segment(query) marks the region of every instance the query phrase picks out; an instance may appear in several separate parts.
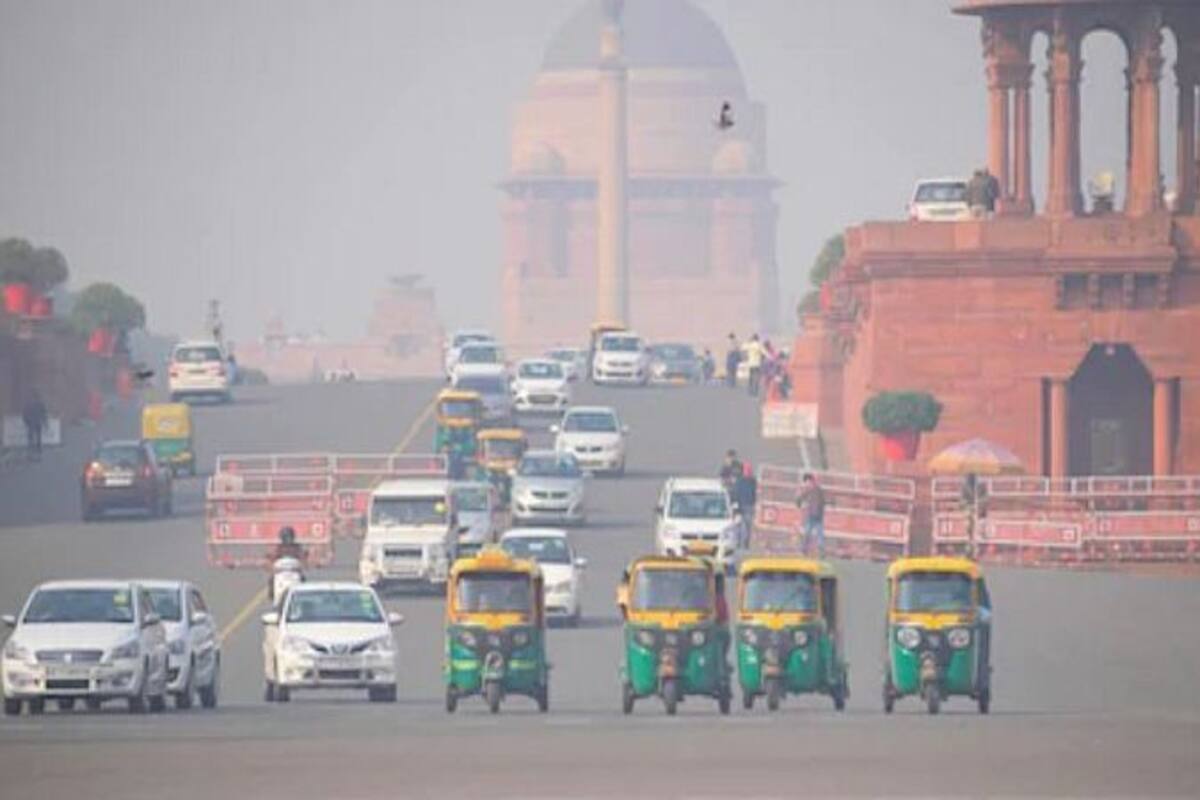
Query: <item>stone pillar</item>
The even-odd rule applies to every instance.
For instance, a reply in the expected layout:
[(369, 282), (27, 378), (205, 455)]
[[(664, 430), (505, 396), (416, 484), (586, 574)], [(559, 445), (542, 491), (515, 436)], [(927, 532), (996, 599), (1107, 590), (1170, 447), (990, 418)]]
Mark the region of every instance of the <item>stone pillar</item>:
[(1163, 197), (1160, 145), (1160, 80), (1164, 60), (1161, 54), (1161, 12), (1147, 8), (1140, 14), (1133, 46), (1131, 62), (1132, 94), (1132, 130), (1131, 135), (1132, 163), (1126, 210), (1131, 216), (1143, 216), (1161, 210)]
[(1081, 204), (1079, 165), (1079, 129), (1077, 117), (1079, 102), (1078, 90), (1081, 65), (1079, 54), (1079, 41), (1064, 12), (1059, 13), (1051, 39), (1049, 76), (1051, 83), (1051, 145), (1048, 195), (1046, 206), (1047, 215), (1071, 216), (1080, 212)]
[(628, 227), (627, 86), (627, 71), (623, 61), (621, 18), (624, 0), (604, 0), (605, 23), (601, 35), (601, 58), (599, 68), (599, 126), (602, 132), (598, 170), (597, 209), (597, 322), (629, 323)]
[(1196, 95), (1198, 79), (1197, 65), (1190, 60), (1184, 61), (1184, 49), (1180, 47), (1180, 58), (1175, 68), (1178, 88), (1177, 111), (1177, 210), (1180, 214), (1191, 214), (1197, 210), (1197, 152)]
[(988, 85), (988, 170), (999, 182), (999, 206), (1004, 209), (1012, 193), (1011, 189), (1009, 152), (1010, 146), (1010, 123), (1009, 106), (1010, 87), (1008, 71), (1001, 64), (989, 64), (987, 71)]
[(1049, 462), (1051, 478), (1066, 478), (1069, 470), (1069, 415), (1067, 378), (1050, 378), (1049, 412), (1050, 454)]
[(1030, 95), (1033, 64), (1027, 64), (1020, 67), (1017, 81), (1014, 87), (1013, 108), (1014, 123), (1013, 170), (1013, 213), (1029, 215), (1034, 212), (1034, 201), (1032, 193), (1031, 118)]
[(1155, 379), (1153, 391), (1153, 470), (1155, 476), (1164, 476), (1172, 474), (1173, 469), (1172, 458), (1172, 424), (1173, 420), (1172, 395), (1172, 381), (1168, 379)]

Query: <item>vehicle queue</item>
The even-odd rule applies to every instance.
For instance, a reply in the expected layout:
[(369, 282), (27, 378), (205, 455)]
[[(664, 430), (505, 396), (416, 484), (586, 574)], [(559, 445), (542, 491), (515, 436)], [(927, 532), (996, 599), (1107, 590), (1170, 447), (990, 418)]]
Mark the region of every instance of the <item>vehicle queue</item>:
[[(452, 386), (437, 396), (435, 449), (452, 457), (450, 480), (383, 484), (371, 495), (359, 582), (303, 582), (283, 592), (263, 618), (264, 699), (285, 703), (297, 689), (364, 688), (372, 702), (397, 699), (396, 628), (404, 617), (386, 611), (379, 597), (387, 578), (416, 578), (445, 587), (445, 708), (452, 713), (463, 700), (478, 695), (495, 714), (509, 695), (527, 695), (543, 713), (549, 709), (551, 671), (545, 631), (550, 618), (577, 624), (582, 614), (579, 591), (587, 561), (573, 555), (567, 531), (528, 524), (585, 524), (585, 468), (620, 476), (625, 472), (628, 430), (612, 407), (571, 407), (568, 382), (580, 373), (580, 351), (561, 349), (525, 364), (521, 411), (545, 410), (558, 416), (552, 449), (532, 450), (511, 406), (486, 405), (479, 391), (462, 385), (506, 371), (501, 348), (483, 332), (470, 332), (465, 342), (448, 349), (446, 364)], [(837, 575), (832, 564), (800, 557), (749, 555), (748, 528), (720, 480), (680, 477), (667, 480), (655, 510), (654, 552), (630, 561), (615, 591), (623, 625), (619, 670), (620, 706), (627, 715), (639, 700), (658, 698), (669, 716), (690, 696), (714, 699), (721, 714), (730, 713), (736, 684), (747, 711), (760, 699), (773, 712), (788, 695), (822, 694), (840, 711), (850, 694)], [(163, 710), (167, 696), (181, 709), (218, 704), (221, 642), (200, 590), (183, 582), (143, 581), (48, 582), (34, 589), (19, 615), (2, 617), (14, 630), (5, 644), (0, 669), (5, 714), (41, 713), (50, 700), (66, 711), (81, 699), (90, 710), (119, 699), (134, 713)], [(969, 697), (987, 714), (991, 697), (991, 602), (979, 565), (956, 558), (901, 558), (887, 570), (882, 704), (889, 714), (899, 698), (918, 696), (932, 715), (952, 696)], [(594, 335), (590, 363), (594, 380), (645, 384), (652, 373), (641, 338), (624, 331), (602, 330)], [(190, 419), (177, 408), (154, 412), (146, 431), (162, 433), (161, 417), (185, 420), (165, 457), (192, 449)], [(417, 546), (387, 536), (414, 526), (446, 531)], [(424, 572), (392, 575), (387, 566), (414, 553)], [(731, 617), (726, 584), (735, 575), (736, 616)], [(191, 459), (174, 459), (171, 468), (195, 469)], [(160, 448), (145, 447), (138, 456), (153, 460)], [(497, 512), (518, 525), (506, 531)]]

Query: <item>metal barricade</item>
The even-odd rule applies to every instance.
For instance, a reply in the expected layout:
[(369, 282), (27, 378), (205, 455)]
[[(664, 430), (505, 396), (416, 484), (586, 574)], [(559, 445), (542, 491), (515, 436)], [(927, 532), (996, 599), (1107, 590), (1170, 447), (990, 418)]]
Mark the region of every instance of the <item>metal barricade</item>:
[(306, 549), (308, 563), (317, 567), (332, 562), (333, 485), (331, 478), (320, 476), (240, 475), (219, 473), (208, 480), (206, 495), (206, 549), (210, 565), (230, 567), (263, 567), (278, 543), (280, 530), (287, 525), (295, 530), (297, 542)]

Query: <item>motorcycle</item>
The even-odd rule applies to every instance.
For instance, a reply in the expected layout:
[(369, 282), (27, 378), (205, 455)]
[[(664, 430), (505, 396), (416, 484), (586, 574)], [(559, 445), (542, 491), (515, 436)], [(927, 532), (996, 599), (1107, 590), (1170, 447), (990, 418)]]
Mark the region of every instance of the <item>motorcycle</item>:
[(269, 586), (269, 593), (272, 604), (277, 604), (289, 589), (305, 580), (302, 561), (289, 555), (275, 560), (272, 565), (272, 574)]

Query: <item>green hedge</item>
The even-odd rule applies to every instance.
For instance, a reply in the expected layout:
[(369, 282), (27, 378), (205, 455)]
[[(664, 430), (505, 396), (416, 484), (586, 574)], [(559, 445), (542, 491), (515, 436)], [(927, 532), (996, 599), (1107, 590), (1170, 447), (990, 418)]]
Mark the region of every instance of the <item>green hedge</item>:
[(909, 430), (920, 432), (928, 432), (936, 428), (943, 407), (933, 396), (925, 392), (903, 391), (887, 391), (876, 394), (865, 403), (862, 410), (862, 418), (866, 427), (873, 432), (883, 434), (891, 434)]

